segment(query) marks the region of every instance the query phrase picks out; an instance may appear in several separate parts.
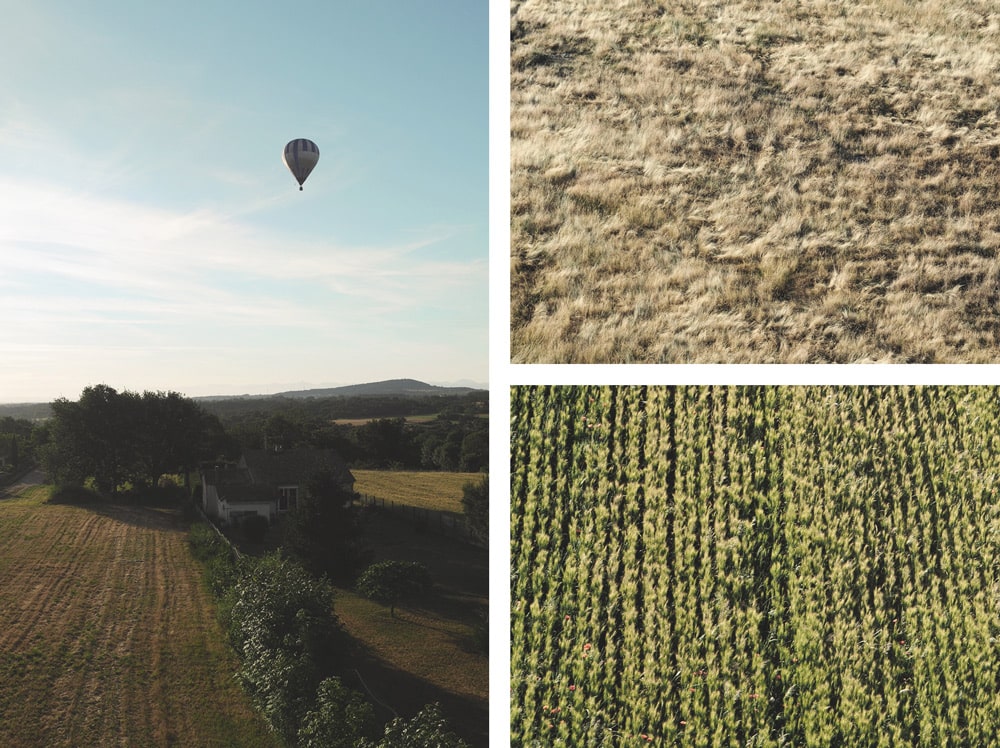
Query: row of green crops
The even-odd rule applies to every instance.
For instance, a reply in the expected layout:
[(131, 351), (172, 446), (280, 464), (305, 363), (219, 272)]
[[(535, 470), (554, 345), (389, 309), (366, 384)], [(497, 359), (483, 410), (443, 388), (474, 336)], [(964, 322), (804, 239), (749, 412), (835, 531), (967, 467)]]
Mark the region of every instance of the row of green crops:
[(515, 746), (989, 745), (1000, 733), (1000, 501), (1000, 391), (992, 387), (518, 387), (511, 394), (512, 607), (511, 738)]

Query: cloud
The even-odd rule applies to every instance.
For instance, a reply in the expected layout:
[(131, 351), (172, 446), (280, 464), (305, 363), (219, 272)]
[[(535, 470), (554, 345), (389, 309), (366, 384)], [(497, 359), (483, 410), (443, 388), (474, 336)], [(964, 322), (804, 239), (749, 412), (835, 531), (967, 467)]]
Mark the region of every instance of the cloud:
[(91, 301), (90, 307), (118, 311), (128, 304), (138, 313), (182, 314), (184, 309), (196, 309), (195, 315), (218, 319), (251, 320), (285, 310), (289, 323), (300, 323), (301, 300), (292, 291), (322, 289), (367, 305), (371, 311), (388, 314), (412, 312), (475, 285), (486, 288), (486, 257), (479, 261), (426, 259), (419, 252), (448, 237), (446, 230), (397, 246), (343, 247), (330, 240), (282, 237), (271, 231), (232, 220), (217, 211), (205, 210), (178, 212), (67, 189), (0, 177), (0, 277), (7, 283), (25, 282), (58, 308), (58, 300), (46, 293), (46, 285), (60, 288), (71, 297), (96, 295), (105, 301)]

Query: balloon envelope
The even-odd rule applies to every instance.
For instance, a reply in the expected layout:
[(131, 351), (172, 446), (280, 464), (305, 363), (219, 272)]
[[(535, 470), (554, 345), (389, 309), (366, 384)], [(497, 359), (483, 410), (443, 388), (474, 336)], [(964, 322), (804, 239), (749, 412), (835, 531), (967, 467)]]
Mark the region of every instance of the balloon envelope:
[(302, 185), (317, 163), (319, 158), (319, 149), (313, 141), (303, 138), (290, 141), (285, 147), (283, 154), (283, 161), (298, 182), (302, 191)]

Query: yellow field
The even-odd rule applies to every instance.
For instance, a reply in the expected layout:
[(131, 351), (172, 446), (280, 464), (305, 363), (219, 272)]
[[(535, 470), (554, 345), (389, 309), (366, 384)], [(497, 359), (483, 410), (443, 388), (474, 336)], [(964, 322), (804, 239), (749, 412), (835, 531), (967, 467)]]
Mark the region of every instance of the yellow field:
[(428, 423), (438, 418), (437, 414), (417, 414), (419, 415), (397, 416), (382, 416), (375, 418), (371, 417), (357, 418), (343, 418), (333, 419), (331, 423), (342, 425), (349, 425), (360, 426), (371, 422), (375, 420), (396, 418), (401, 417), (408, 423)]
[(892, 0), (765, 2), (759, 0), (654, 2), (647, 0), (513, 0), (511, 7), (511, 349), (516, 363), (831, 362), (995, 362), (1000, 359), (1000, 204), (995, 193), (1000, 174), (1000, 27), (995, 5), (979, 0)]
[(0, 690), (0, 746), (165, 745), (269, 746), (276, 745), (233, 678), (237, 664), (216, 618), (208, 592), (202, 587), (200, 569), (187, 550), (185, 526), (174, 511), (102, 504), (85, 507), (46, 504), (48, 489), (35, 487), (18, 498), (0, 501)]
[(351, 469), (356, 479), (355, 488), (357, 492), (394, 502), (426, 509), (463, 513), (462, 500), (463, 493), (462, 489), (465, 484), (478, 482), (484, 474), (478, 473), (420, 471), (388, 471)]

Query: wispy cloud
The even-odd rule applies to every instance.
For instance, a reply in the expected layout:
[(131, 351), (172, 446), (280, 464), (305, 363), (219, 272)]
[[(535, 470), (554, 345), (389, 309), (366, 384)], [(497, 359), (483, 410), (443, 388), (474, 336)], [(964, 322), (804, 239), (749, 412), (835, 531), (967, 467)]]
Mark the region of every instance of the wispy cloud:
[[(330, 241), (305, 238), (285, 238), (208, 210), (176, 212), (24, 181), (0, 178), (0, 276), (8, 282), (29, 275), (33, 282), (76, 283), (82, 295), (96, 290), (119, 306), (128, 298), (138, 311), (152, 302), (173, 302), (177, 308), (193, 306), (217, 319), (240, 316), (242, 306), (272, 303), (294, 311), (299, 301), (288, 293), (288, 283), (322, 287), (335, 294), (364, 301), (384, 313), (406, 312), (447, 297), (463, 287), (485, 282), (486, 261), (428, 260), (419, 252), (449, 236), (446, 230), (398, 246), (344, 247)], [(251, 300), (244, 296), (248, 284), (256, 283), (259, 296)], [(238, 293), (228, 290), (233, 281), (242, 290)], [(277, 281), (284, 282), (284, 290), (275, 290)], [(46, 295), (45, 285), (35, 290)]]

